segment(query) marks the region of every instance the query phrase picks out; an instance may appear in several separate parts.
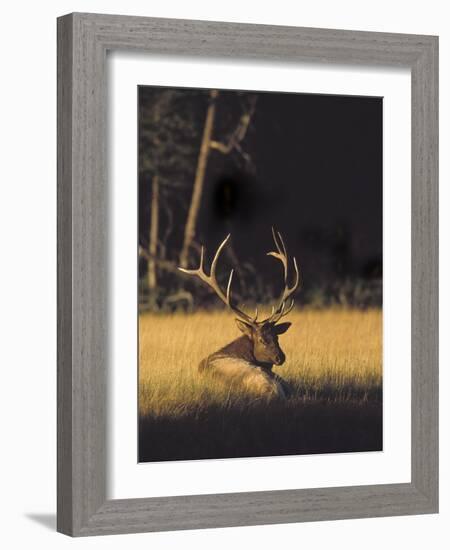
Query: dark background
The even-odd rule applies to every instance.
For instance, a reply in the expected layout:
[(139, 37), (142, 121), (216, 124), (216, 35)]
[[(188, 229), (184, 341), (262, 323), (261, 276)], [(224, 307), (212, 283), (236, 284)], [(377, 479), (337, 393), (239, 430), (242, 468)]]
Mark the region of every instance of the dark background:
[[(381, 306), (382, 246), (382, 98), (283, 93), (219, 91), (212, 139), (225, 142), (251, 104), (255, 106), (250, 123), (239, 150), (224, 154), (212, 149), (209, 154), (194, 244), (190, 252), (190, 267), (198, 266), (198, 244), (206, 245), (208, 260), (225, 236), (231, 232), (231, 244), (224, 254), (219, 270), (225, 281), (229, 268), (234, 267), (238, 272), (234, 285), (236, 296), (247, 303), (269, 301), (280, 291), (282, 283), (280, 266), (265, 253), (272, 249), (271, 225), (280, 231), (285, 240), (289, 253), (296, 256), (302, 272), (303, 288), (296, 299), (300, 303), (320, 306), (338, 303), (360, 307)], [(220, 301), (193, 280), (176, 271), (191, 197), (206, 114), (210, 99), (208, 90), (139, 87), (139, 243), (143, 249), (148, 249), (153, 177), (157, 174), (160, 182), (158, 259), (166, 265), (157, 269), (158, 289), (150, 292), (146, 285), (147, 260), (141, 256), (139, 265), (141, 306), (153, 309), (166, 309), (168, 296), (175, 296), (169, 307), (212, 307)], [(175, 299), (180, 292), (194, 296), (193, 302)]]

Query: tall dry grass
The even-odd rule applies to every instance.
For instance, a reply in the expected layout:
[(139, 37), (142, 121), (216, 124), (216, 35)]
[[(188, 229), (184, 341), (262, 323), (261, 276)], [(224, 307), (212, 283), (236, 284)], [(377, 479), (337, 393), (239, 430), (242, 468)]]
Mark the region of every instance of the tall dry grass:
[(198, 373), (197, 367), (201, 359), (240, 335), (230, 314), (226, 312), (210, 312), (167, 315), (145, 314), (139, 318), (140, 353), (139, 388), (139, 460), (144, 461), (233, 457), (380, 450), (382, 446), (382, 318), (380, 310), (327, 309), (296, 312), (288, 316), (293, 325), (286, 334), (280, 337), (280, 343), (287, 356), (286, 364), (274, 370), (290, 382), (294, 389), (292, 398), (285, 402), (249, 401), (212, 378)]
[[(382, 376), (382, 316), (380, 310), (368, 310), (330, 309), (295, 312), (288, 317), (293, 324), (286, 334), (280, 337), (280, 344), (287, 357), (285, 364), (273, 369), (294, 385), (295, 394), (303, 399), (353, 400), (366, 400), (380, 396)], [(212, 403), (219, 403), (235, 398), (221, 384), (206, 376), (200, 376), (197, 371), (198, 363), (205, 357), (240, 335), (229, 312), (201, 312), (193, 314), (158, 315), (154, 314), (141, 315), (139, 321), (139, 409), (141, 415), (180, 414), (188, 410)]]

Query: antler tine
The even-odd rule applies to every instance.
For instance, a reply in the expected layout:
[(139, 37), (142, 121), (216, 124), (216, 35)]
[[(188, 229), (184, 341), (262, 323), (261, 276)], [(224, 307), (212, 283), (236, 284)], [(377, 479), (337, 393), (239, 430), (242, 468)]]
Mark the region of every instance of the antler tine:
[(293, 257), (293, 262), (295, 273), (295, 281), (292, 287), (290, 287), (294, 289), (292, 292), (296, 290), (298, 288), (300, 281), (300, 276), (298, 267), (297, 262), (295, 257)]
[(211, 266), (210, 275), (205, 274), (203, 263), (204, 261), (204, 246), (201, 247), (200, 260), (200, 266), (196, 269), (187, 269), (179, 267), (177, 268), (184, 273), (197, 276), (210, 287), (214, 290), (219, 297), (240, 319), (247, 323), (252, 324), (256, 323), (257, 313), (253, 319), (232, 303), (231, 294), (231, 286), (234, 270), (231, 270), (228, 280), (226, 291), (226, 295), (222, 290), (219, 285), (216, 278), (216, 270), (218, 261), (221, 253), (224, 247), (230, 238), (230, 233), (222, 242), (219, 246), (214, 256)]
[(284, 315), (286, 315), (291, 312), (294, 306), (295, 302), (295, 301), (296, 300), (292, 299), (290, 306), (285, 310)]
[(231, 286), (234, 270), (232, 269), (229, 277), (226, 292), (226, 304), (237, 316), (239, 318), (245, 322), (253, 325), (256, 323), (258, 312), (256, 307), (256, 312), (253, 318), (248, 315), (233, 304), (232, 299), (231, 290)]
[(200, 254), (200, 264), (198, 269), (201, 271), (203, 271), (204, 252), (204, 247), (202, 244)]
[[(279, 231), (275, 231), (273, 227), (272, 226), (272, 231), (274, 240), (277, 247), (278, 252), (283, 255), (284, 258), (287, 259), (287, 253), (285, 244), (281, 234)], [(281, 247), (280, 245), (281, 242)]]
[(287, 253), (284, 241), (281, 235), (281, 233), (277, 231), (277, 234), (281, 243), (282, 247), (282, 251), (284, 256), (287, 257)]
[(204, 280), (204, 277), (207, 277), (206, 273), (205, 273), (203, 268), (204, 254), (204, 246), (201, 246), (200, 259), (199, 267), (196, 269), (188, 269), (180, 267), (178, 267), (178, 270), (184, 273), (188, 274), (197, 275)]
[(293, 262), (295, 273), (295, 278), (294, 282), (291, 287), (287, 282), (287, 277), (285, 282), (285, 286), (280, 302), (286, 301), (297, 289), (299, 285), (300, 281), (300, 276), (299, 271), (295, 257), (293, 257)]
[(285, 303), (284, 300), (281, 304), (280, 308), (276, 311), (275, 315), (271, 318), (271, 322), (276, 323), (283, 316), (285, 308)]
[(229, 234), (220, 245), (214, 257), (213, 262), (211, 267), (211, 271), (209, 277), (206, 273), (204, 269), (204, 246), (201, 247), (199, 268), (195, 269), (189, 269), (178, 267), (179, 270), (187, 274), (197, 276), (215, 291), (216, 293), (225, 304), (228, 305), (227, 299), (225, 295), (218, 285), (215, 275), (215, 271), (218, 259), (223, 248), (231, 236)]
[[(222, 250), (230, 238), (232, 234), (228, 234), (227, 236), (218, 248), (214, 257), (211, 265), (210, 276), (215, 282), (216, 280), (216, 276), (215, 276), (217, 264), (220, 254)], [(231, 273), (230, 276), (232, 276)]]
[[(272, 226), (272, 232), (273, 238), (277, 251), (278, 252), (272, 251), (266, 254), (274, 257), (282, 262), (284, 269), (284, 279), (286, 283), (287, 277), (287, 273), (288, 269), (286, 248), (283, 240), (279, 232), (276, 232)], [(278, 241), (279, 238), (281, 242), (281, 247)], [(277, 239), (277, 233), (279, 234)]]
[(269, 320), (274, 324), (278, 322), (281, 318), (289, 314), (292, 310), (295, 302), (293, 298), (290, 304), (286, 309), (285, 304), (287, 302), (283, 302), (280, 311), (271, 316)]
[(227, 304), (228, 306), (231, 302), (231, 285), (234, 272), (234, 270), (233, 268), (230, 272), (230, 273), (227, 285), (226, 296)]
[(256, 307), (255, 310), (255, 314), (253, 318), (252, 319), (255, 324), (257, 322), (258, 314), (258, 307)]
[(300, 281), (300, 276), (295, 256), (293, 258), (293, 262), (295, 273), (295, 279), (291, 287), (289, 286), (288, 279), (288, 259), (286, 246), (280, 232), (276, 231), (272, 226), (272, 233), (274, 242), (277, 251), (272, 251), (267, 254), (272, 256), (282, 262), (284, 273), (284, 289), (277, 308), (272, 307), (272, 312), (267, 321), (274, 323), (278, 322), (281, 318), (289, 313), (292, 309), (294, 304), (294, 299), (287, 309), (286, 306), (286, 302), (297, 289)]

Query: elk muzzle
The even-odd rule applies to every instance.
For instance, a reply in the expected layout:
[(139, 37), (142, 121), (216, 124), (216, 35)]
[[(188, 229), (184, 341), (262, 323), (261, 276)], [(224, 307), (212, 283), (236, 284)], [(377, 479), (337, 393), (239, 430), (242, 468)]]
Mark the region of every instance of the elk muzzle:
[(284, 353), (280, 350), (276, 353), (274, 359), (274, 364), (278, 366), (282, 365), (285, 361), (286, 358)]

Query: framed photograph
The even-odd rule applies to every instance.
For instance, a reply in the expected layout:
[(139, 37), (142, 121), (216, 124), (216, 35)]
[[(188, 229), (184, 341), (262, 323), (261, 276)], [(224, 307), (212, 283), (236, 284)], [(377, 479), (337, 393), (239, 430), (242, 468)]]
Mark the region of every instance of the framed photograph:
[(75, 536), (432, 513), (438, 510), (438, 37), (72, 13), (58, 19), (58, 531)]

